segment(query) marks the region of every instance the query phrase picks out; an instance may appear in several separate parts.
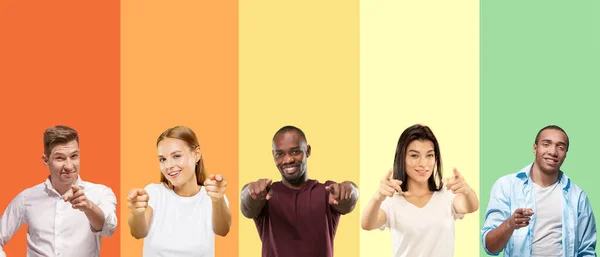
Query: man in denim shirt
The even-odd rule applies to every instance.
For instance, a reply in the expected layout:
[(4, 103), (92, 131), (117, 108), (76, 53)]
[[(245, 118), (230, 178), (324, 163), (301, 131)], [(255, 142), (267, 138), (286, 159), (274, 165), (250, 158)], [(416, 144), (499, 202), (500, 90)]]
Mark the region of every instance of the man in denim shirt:
[(584, 191), (572, 182), (560, 169), (569, 147), (569, 139), (563, 129), (554, 125), (542, 128), (537, 134), (533, 148), (535, 156), (535, 161), (517, 173), (504, 176), (497, 181), (492, 188), (490, 196), (490, 201), (486, 212), (484, 225), (481, 232), (481, 237), (484, 249), (489, 255), (497, 255), (504, 249), (504, 256), (527, 257), (531, 256), (562, 257), (597, 256), (595, 252), (596, 240), (596, 225), (591, 206)]

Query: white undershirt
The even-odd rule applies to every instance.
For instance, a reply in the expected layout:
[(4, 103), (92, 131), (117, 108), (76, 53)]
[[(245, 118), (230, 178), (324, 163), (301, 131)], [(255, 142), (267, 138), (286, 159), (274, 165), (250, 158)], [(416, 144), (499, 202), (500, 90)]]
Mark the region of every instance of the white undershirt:
[(455, 196), (452, 192), (443, 189), (434, 193), (429, 202), (420, 209), (407, 201), (403, 196), (395, 195), (391, 198), (386, 198), (380, 207), (387, 214), (387, 223), (379, 229), (383, 230), (386, 227), (390, 228), (392, 239), (392, 244), (394, 257), (452, 257), (454, 254), (455, 220), (464, 216), (455, 213), (453, 206), (453, 200)]
[(534, 215), (536, 216), (533, 231), (533, 244), (532, 251), (534, 257), (551, 257), (555, 256), (562, 257), (562, 205), (561, 207), (562, 199), (561, 190), (556, 183), (548, 187), (543, 188), (534, 183), (533, 184), (535, 192), (536, 209)]
[[(178, 195), (173, 191), (160, 184), (150, 184), (145, 188), (149, 196), (148, 206), (152, 207), (153, 213), (149, 232), (147, 236), (144, 240), (143, 257), (169, 257), (173, 256), (182, 257), (214, 257), (214, 239), (215, 235), (213, 231), (212, 222), (212, 202), (204, 187), (195, 195), (190, 197), (182, 197)], [(225, 201), (228, 207), (228, 202), (225, 196)]]

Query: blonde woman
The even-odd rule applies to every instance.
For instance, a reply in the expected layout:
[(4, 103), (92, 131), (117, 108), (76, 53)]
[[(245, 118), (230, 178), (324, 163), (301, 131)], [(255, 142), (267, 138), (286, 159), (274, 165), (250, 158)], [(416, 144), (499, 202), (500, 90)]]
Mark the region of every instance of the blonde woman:
[(147, 257), (162, 256), (181, 256), (188, 257), (197, 256), (210, 257), (214, 256), (214, 235), (225, 236), (229, 232), (231, 224), (231, 216), (225, 192), (227, 182), (221, 174), (206, 174), (201, 150), (196, 136), (192, 130), (183, 126), (177, 126), (167, 130), (159, 136), (157, 142), (158, 158), (161, 174), (161, 184), (149, 184), (143, 189), (132, 189), (128, 196), (128, 205), (130, 213), (128, 222), (132, 236), (137, 239), (144, 238), (143, 256)]

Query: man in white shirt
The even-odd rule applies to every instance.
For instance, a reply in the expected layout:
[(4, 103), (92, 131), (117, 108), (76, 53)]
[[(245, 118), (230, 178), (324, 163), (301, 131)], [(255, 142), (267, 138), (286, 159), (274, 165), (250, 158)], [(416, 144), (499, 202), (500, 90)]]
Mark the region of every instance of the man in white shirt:
[(49, 168), (50, 174), (45, 182), (24, 190), (14, 198), (5, 210), (0, 220), (0, 257), (6, 257), (6, 253), (2, 249), (15, 232), (24, 224), (28, 223), (27, 240), (27, 257), (53, 256), (76, 257), (100, 257), (100, 245), (102, 236), (111, 236), (117, 227), (116, 208), (116, 198), (111, 189), (103, 185), (83, 181), (79, 175), (80, 162), (78, 133), (74, 129), (64, 126), (56, 126), (47, 129), (44, 133), (44, 153), (41, 158), (45, 166)]

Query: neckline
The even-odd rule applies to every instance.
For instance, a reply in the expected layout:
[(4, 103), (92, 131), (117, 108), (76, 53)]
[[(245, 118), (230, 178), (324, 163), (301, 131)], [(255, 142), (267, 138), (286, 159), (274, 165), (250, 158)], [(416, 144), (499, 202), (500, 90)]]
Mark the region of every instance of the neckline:
[(299, 189), (289, 187), (282, 182), (284, 181), (279, 181), (280, 185), (281, 183), (281, 188), (285, 188), (283, 189), (292, 192), (301, 192), (306, 190), (310, 188), (317, 183), (317, 182), (318, 181), (309, 179), (301, 188), (297, 188)]
[(426, 204), (421, 207), (419, 207), (409, 201), (403, 196), (401, 196), (403, 200), (407, 202), (410, 205), (417, 209), (424, 209), (429, 206), (431, 202), (432, 202), (434, 197), (436, 196), (439, 191), (434, 191)]
[(198, 198), (202, 199), (202, 196), (205, 194), (201, 194), (205, 191), (205, 186), (201, 186), (200, 190), (195, 194), (191, 196), (181, 196), (176, 193), (173, 189), (169, 189), (169, 188), (163, 186), (171, 195), (177, 197), (175, 198), (180, 199), (186, 201), (190, 201), (194, 199)]
[(534, 188), (538, 189), (540, 191), (550, 191), (557, 187), (559, 183), (558, 179), (555, 183), (547, 187), (544, 187), (532, 181), (532, 183), (534, 186)]

